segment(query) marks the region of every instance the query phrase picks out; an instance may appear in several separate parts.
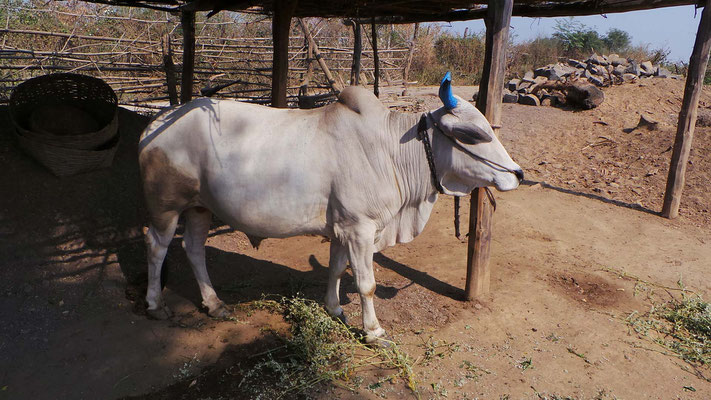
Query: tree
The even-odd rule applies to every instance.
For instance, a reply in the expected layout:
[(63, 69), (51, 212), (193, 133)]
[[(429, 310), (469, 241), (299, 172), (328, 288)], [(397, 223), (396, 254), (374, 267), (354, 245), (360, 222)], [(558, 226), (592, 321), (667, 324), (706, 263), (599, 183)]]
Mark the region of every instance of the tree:
[(630, 46), (631, 42), (631, 37), (627, 32), (616, 28), (614, 28), (609, 30), (603, 40), (607, 47), (610, 52), (619, 52), (625, 50)]
[(604, 41), (596, 31), (577, 21), (572, 18), (556, 21), (555, 32), (552, 37), (559, 40), (564, 50), (570, 55), (576, 54), (581, 55), (588, 52), (597, 50), (598, 51), (605, 47)]

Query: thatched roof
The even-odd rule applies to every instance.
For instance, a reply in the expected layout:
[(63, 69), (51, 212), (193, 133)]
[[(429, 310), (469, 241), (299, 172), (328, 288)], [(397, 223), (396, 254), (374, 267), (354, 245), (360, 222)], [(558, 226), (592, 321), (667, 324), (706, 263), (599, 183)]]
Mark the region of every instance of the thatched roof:
[[(380, 23), (400, 23), (434, 21), (449, 21), (479, 19), (485, 17), (488, 0), (467, 1), (461, 0), (298, 0), (294, 16), (299, 17), (331, 17), (354, 18), (366, 21), (373, 18)], [(513, 16), (546, 17), (603, 14), (684, 5), (692, 5), (703, 6), (704, 0), (514, 0)], [(173, 11), (177, 11), (182, 7), (199, 11), (210, 11), (229, 10), (265, 14), (271, 14), (277, 1), (273, 0), (86, 0), (91, 2), (115, 5), (155, 8)]]

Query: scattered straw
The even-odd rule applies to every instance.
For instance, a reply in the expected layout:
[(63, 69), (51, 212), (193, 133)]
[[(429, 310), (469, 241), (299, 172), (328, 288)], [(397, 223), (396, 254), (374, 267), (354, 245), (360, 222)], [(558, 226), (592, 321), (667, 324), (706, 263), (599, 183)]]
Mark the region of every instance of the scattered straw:
[(688, 295), (682, 291), (680, 299), (674, 298), (662, 304), (653, 305), (649, 312), (642, 314), (635, 312), (628, 316), (627, 322), (634, 331), (662, 346), (684, 360), (692, 364), (709, 365), (711, 361), (711, 304), (707, 303), (698, 295)]
[[(357, 332), (327, 314), (323, 307), (314, 301), (296, 297), (292, 298), (280, 297), (275, 300), (266, 298), (249, 304), (252, 308), (265, 309), (283, 314), (286, 321), (291, 324), (290, 335), (277, 334), (284, 344), (268, 351), (258, 354), (264, 358), (246, 372), (240, 385), (244, 388), (254, 388), (262, 397), (278, 399), (306, 393), (324, 383), (329, 382), (352, 391), (357, 390), (363, 380), (355, 374), (367, 368), (377, 368), (395, 371), (381, 382), (394, 381), (399, 377), (418, 398), (417, 383), (412, 368), (413, 362), (407, 354), (400, 350), (397, 344), (391, 342), (388, 348), (369, 346), (363, 343), (362, 333)], [(277, 385), (272, 384), (266, 389), (263, 384), (265, 375), (269, 375), (277, 379)]]

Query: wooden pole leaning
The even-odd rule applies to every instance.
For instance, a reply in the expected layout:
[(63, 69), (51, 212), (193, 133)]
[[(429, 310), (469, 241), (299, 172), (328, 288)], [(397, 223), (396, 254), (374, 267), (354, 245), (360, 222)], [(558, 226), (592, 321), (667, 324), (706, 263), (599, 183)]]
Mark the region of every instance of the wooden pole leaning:
[(195, 55), (195, 12), (191, 11), (181, 11), (181, 24), (183, 32), (183, 57), (181, 77), (181, 87), (180, 100), (181, 104), (189, 102), (192, 98), (194, 73)]
[[(477, 102), (477, 107), (494, 127), (500, 126), (501, 117), (503, 88), (505, 71), (506, 51), (509, 35), (509, 28), (513, 6), (513, 0), (489, 0), (486, 21), (486, 48), (483, 72)], [(467, 275), (465, 293), (465, 300), (473, 300), (489, 292), (490, 288), (490, 268), (489, 263), (491, 235), (491, 225), (493, 214), (493, 206), (485, 189), (479, 188), (472, 193), (470, 209), (469, 239), (467, 257)]]
[(354, 41), (354, 46), (351, 70), (350, 81), (350, 85), (359, 85), (360, 81), (361, 66), (362, 46), (362, 34), (361, 25), (357, 20), (351, 21), (353, 25)]
[(373, 54), (374, 70), (374, 93), (378, 98), (380, 93), (379, 89), (380, 67), (378, 49), (378, 43), (377, 26), (374, 21), (371, 24), (371, 42)]
[(284, 108), (288, 107), (287, 98), (288, 64), (289, 58), (288, 51), (291, 21), (293, 15), (297, 4), (297, 0), (275, 0), (273, 5), (274, 13), (272, 20), (273, 50), (272, 69), (272, 90), (271, 103), (272, 107)]
[(678, 217), (682, 192), (685, 181), (685, 175), (690, 153), (697, 117), (698, 105), (703, 85), (704, 76), (709, 59), (709, 54), (711, 47), (711, 0), (707, 0), (706, 5), (702, 13), (692, 54), (690, 59), (682, 105), (677, 124), (677, 129), (669, 171), (663, 205), (662, 216), (672, 219)]
[(298, 22), (301, 27), (305, 37), (307, 39), (315, 57), (327, 80), (332, 89), (335, 93), (339, 93), (343, 89), (341, 85), (334, 79), (334, 77), (321, 54), (320, 50), (314, 39), (312, 34), (306, 22), (302, 18), (298, 18)]

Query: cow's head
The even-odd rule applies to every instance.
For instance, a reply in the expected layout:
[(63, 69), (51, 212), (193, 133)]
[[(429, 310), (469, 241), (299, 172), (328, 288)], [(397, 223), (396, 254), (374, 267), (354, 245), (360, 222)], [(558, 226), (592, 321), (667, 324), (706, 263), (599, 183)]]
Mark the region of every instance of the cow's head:
[(452, 94), (450, 73), (448, 72), (443, 79), (440, 87), (439, 96), (443, 103), (443, 107), (429, 113), (430, 124), (434, 126), (433, 146), (439, 178), (446, 194), (460, 196), (469, 194), (475, 187), (494, 186), (501, 191), (516, 189), (523, 178), (521, 167), (513, 161), (495, 135), (488, 121), (476, 107), (459, 97)]

